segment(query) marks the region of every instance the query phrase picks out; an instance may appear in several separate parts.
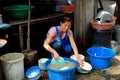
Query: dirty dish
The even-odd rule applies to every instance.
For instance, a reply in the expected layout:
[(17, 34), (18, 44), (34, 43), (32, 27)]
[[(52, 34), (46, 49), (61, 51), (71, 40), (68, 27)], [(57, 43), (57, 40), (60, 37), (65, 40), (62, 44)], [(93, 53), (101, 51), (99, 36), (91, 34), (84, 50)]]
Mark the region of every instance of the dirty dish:
[[(80, 54), (79, 54), (79, 58), (82, 59), (83, 62), (85, 58), (84, 55)], [(70, 58), (74, 60), (76, 60), (76, 57), (74, 53)]]
[(40, 69), (45, 70), (44, 65), (44, 63), (48, 60), (50, 59), (47, 58), (42, 58), (38, 60), (38, 64), (40, 68)]
[(91, 70), (92, 68), (92, 67), (88, 62), (84, 62), (84, 66), (82, 67), (81, 68), (85, 70)]
[(84, 66), (82, 67), (79, 66), (77, 69), (78, 72), (83, 73), (88, 73), (92, 70), (92, 66), (87, 62), (84, 62)]

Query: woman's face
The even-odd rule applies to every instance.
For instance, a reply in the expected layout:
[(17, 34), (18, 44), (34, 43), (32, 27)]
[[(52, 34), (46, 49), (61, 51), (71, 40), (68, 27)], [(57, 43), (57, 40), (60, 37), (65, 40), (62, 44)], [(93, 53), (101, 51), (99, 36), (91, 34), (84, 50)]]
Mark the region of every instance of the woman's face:
[(60, 22), (60, 29), (63, 33), (64, 32), (68, 31), (71, 27), (71, 22), (69, 21), (65, 21), (64, 23)]

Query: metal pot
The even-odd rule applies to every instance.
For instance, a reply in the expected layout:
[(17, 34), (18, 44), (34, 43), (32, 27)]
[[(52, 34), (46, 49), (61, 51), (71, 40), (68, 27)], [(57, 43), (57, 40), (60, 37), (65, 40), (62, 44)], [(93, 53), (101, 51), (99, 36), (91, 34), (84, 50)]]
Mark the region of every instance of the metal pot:
[(95, 22), (100, 23), (108, 23), (113, 22), (112, 15), (108, 12), (104, 10), (103, 10), (99, 12), (95, 18)]

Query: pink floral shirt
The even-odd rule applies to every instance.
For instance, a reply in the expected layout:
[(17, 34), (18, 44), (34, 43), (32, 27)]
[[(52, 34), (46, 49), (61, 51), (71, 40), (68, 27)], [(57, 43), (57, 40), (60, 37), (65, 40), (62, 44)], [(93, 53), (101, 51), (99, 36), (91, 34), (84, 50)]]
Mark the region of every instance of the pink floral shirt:
[[(51, 42), (56, 41), (58, 36), (57, 37), (57, 32), (55, 26), (54, 26), (50, 28), (47, 34), (47, 35), (50, 34), (54, 37), (52, 39)], [(69, 35), (73, 36), (73, 32), (70, 30), (68, 30), (67, 35)], [(64, 33), (61, 37), (61, 39), (64, 39), (65, 38), (65, 34), (67, 33)], [(58, 28), (59, 30), (59, 27)]]

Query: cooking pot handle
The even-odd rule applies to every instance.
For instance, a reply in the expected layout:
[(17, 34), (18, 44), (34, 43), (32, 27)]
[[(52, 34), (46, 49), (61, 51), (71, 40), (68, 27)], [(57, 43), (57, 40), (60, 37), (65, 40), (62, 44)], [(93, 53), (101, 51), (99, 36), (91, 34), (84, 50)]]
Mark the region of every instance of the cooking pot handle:
[(98, 0), (99, 3), (102, 10), (104, 10), (101, 0)]

